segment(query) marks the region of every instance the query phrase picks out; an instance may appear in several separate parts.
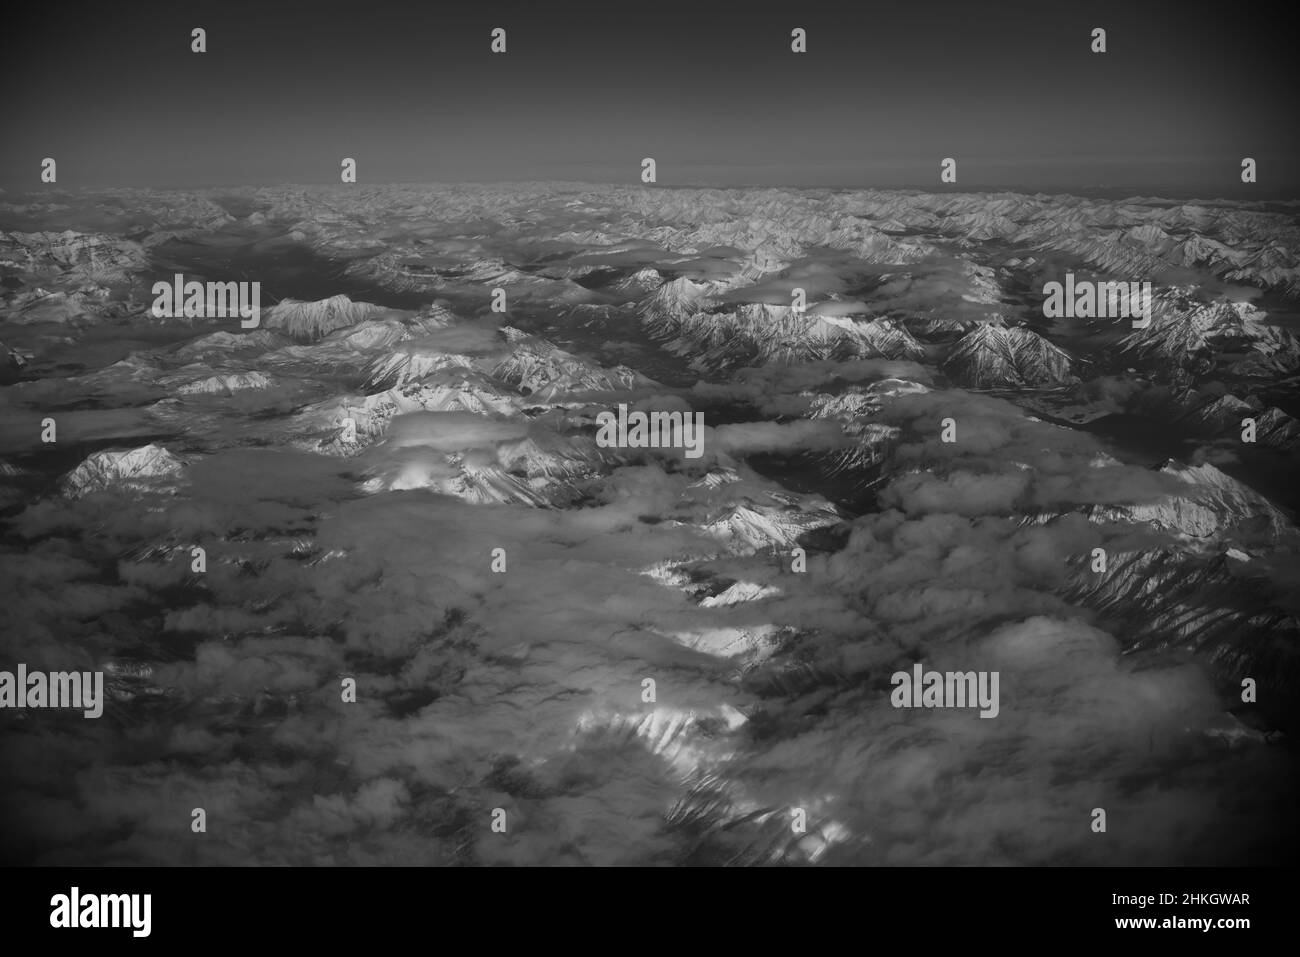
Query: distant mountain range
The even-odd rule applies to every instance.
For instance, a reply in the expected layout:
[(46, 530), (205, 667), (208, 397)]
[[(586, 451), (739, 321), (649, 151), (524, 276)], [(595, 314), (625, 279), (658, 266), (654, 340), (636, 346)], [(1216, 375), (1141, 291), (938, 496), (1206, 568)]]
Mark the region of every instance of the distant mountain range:
[[(1115, 863), (1260, 862), (1271, 858), (1294, 758), (1271, 744), (1294, 732), (1297, 713), (1300, 402), (1300, 212), (1266, 204), (875, 190), (682, 190), (561, 184), (5, 195), (0, 207), (0, 563), (17, 583), (0, 652), (9, 658), (77, 657), (109, 672), (115, 722), (96, 754), (67, 729), (22, 730), (114, 794), (190, 779), (186, 755), (202, 747), (216, 772), (250, 779), (230, 812), (241, 830), (220, 853), (230, 862), (348, 859), (344, 843), (317, 838), (326, 766), (340, 836), (374, 827), (389, 858), (413, 841), (441, 862), (552, 861), (595, 839), (568, 829), (638, 824), (629, 862)], [(33, 775), (13, 787), (58, 792), (76, 825), (32, 818), (4, 840), (10, 856), (26, 860), (167, 862), (146, 813), (120, 812)], [(1008, 696), (996, 721), (900, 713), (889, 705), (888, 674), (922, 660), (937, 667), (1000, 669)], [(1151, 321), (1046, 318), (1042, 287), (1066, 274), (1154, 285)], [(262, 284), (258, 327), (220, 316), (154, 317), (149, 288), (172, 275)], [(617, 407), (704, 413), (703, 457), (669, 447), (606, 448), (596, 442), (598, 413)], [(464, 822), (495, 802), (519, 812), (520, 841), (503, 851)], [(1086, 839), (1095, 793), (1143, 837), (1108, 847)], [(339, 674), (358, 677), (366, 722), (337, 709)], [(968, 847), (943, 838), (952, 820), (997, 833)], [(1176, 816), (1130, 796), (1164, 789), (1181, 802)], [(814, 822), (797, 835), (786, 824), (796, 807)], [(202, 543), (211, 564), (191, 572), (191, 548)], [(1034, 815), (1034, 841), (1013, 836)]]

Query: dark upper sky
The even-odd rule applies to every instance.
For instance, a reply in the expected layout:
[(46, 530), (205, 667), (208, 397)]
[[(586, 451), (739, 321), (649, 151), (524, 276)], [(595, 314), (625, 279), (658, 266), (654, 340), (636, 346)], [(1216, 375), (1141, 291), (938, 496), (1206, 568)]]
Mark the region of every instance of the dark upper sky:
[[(3, 63), (5, 102), (0, 149), (0, 184), (9, 189), (39, 188), (40, 160), (55, 157), (61, 187), (120, 185), (166, 187), (337, 182), (341, 157), (357, 158), (360, 182), (557, 179), (638, 182), (642, 156), (656, 158), (660, 184), (936, 186), (942, 157), (958, 159), (958, 187), (1079, 188), (1101, 186), (1238, 196), (1241, 156), (1259, 161), (1258, 195), (1300, 195), (1291, 42), (1281, 20), (1262, 5), (1143, 2), (818, 2), (619, 0), (605, 3), (505, 2), (185, 2), (73, 3), (54, 0), (8, 15)], [(491, 55), (488, 32), (497, 25), (508, 30), (508, 53)], [(1090, 32), (1097, 25), (1108, 30), (1108, 53), (1090, 53)], [(207, 28), (208, 53), (190, 53), (190, 29)], [(808, 53), (790, 52), (790, 30), (808, 30)]]

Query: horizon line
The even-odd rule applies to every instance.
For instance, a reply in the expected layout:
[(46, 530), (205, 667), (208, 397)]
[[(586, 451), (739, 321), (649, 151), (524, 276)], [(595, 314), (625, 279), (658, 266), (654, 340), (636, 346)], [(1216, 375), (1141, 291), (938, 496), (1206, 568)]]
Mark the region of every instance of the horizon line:
[[(0, 187), (0, 202), (10, 196), (27, 198), (43, 194), (67, 194), (123, 191), (169, 193), (203, 193), (226, 190), (321, 189), (335, 190), (380, 187), (444, 188), (461, 186), (510, 187), (562, 185), (577, 188), (618, 188), (652, 190), (751, 191), (904, 192), (935, 195), (942, 194), (1010, 193), (1033, 196), (1092, 198), (1084, 194), (1097, 192), (1126, 193), (1133, 199), (1176, 199), (1182, 201), (1300, 203), (1300, 190), (1289, 192), (1265, 192), (1253, 200), (1241, 195), (1214, 195), (1199, 192), (1197, 187), (1172, 189), (1161, 193), (1156, 186), (1091, 184), (1081, 185), (1019, 186), (995, 183), (919, 185), (819, 184), (771, 184), (647, 183), (603, 180), (554, 178), (550, 179), (455, 180), (381, 180), (363, 183), (322, 182), (231, 183), (186, 186), (180, 185), (158, 186), (115, 184), (88, 184), (76, 186), (44, 184), (25, 190)], [(1257, 184), (1237, 184), (1242, 191)]]

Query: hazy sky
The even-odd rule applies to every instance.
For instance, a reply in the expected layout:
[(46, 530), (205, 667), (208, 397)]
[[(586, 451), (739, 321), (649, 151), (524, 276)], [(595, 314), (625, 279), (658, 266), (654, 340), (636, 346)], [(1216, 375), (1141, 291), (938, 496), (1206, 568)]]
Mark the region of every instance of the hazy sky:
[[(361, 182), (556, 179), (638, 182), (642, 157), (656, 158), (660, 184), (938, 185), (941, 158), (958, 159), (958, 185), (1038, 188), (1104, 186), (1238, 193), (1241, 157), (1259, 161), (1259, 194), (1300, 193), (1289, 36), (1265, 7), (1167, 3), (933, 2), (637, 3), (229, 2), (42, 3), (7, 15), (0, 181), (7, 189), (39, 188), (40, 160), (55, 157), (61, 187), (122, 185), (162, 187), (337, 182), (342, 157), (356, 157)], [(508, 53), (491, 55), (489, 32), (497, 25), (508, 30)], [(1091, 29), (1107, 28), (1108, 53), (1090, 53)], [(189, 51), (194, 26), (208, 30), (208, 53)], [(791, 53), (790, 30), (808, 30), (808, 53)]]

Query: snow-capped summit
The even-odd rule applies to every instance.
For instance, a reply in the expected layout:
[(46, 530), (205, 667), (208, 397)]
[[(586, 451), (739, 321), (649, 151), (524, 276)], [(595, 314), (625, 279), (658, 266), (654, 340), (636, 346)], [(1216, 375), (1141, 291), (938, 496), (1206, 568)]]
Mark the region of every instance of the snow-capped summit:
[(182, 461), (160, 445), (152, 444), (128, 450), (106, 450), (92, 454), (63, 479), (63, 493), (74, 498), (93, 492), (113, 488), (138, 491), (149, 491), (165, 489), (169, 480), (179, 474), (185, 465)]
[(944, 372), (963, 385), (983, 389), (1011, 388), (1015, 387), (1050, 388), (1065, 385), (1077, 381), (1071, 370), (1072, 363), (1070, 355), (1026, 327), (990, 322), (978, 326), (959, 340), (943, 364)]
[(228, 395), (238, 391), (268, 389), (274, 385), (274, 381), (262, 372), (253, 371), (244, 373), (226, 373), (209, 376), (189, 382), (178, 387), (177, 392), (182, 395), (213, 394), (223, 394)]
[(1292, 524), (1285, 514), (1262, 495), (1208, 463), (1193, 466), (1170, 460), (1159, 471), (1185, 484), (1185, 488), (1149, 504), (1094, 506), (1087, 511), (1093, 521), (1124, 521), (1150, 524), (1192, 539), (1217, 539), (1223, 535), (1262, 539), (1272, 541), (1292, 530)]
[(468, 356), (422, 346), (413, 343), (381, 355), (372, 362), (367, 372), (366, 387), (401, 387), (420, 380), (441, 370), (451, 368), (473, 368), (474, 360)]
[(725, 508), (718, 514), (705, 521), (702, 527), (707, 534), (727, 544), (732, 550), (742, 554), (773, 547), (787, 547), (796, 543), (801, 535), (814, 529), (838, 523), (840, 518), (834, 508), (828, 505), (803, 509), (793, 504), (763, 504), (752, 501), (744, 501)]
[(1156, 295), (1150, 325), (1133, 331), (1120, 342), (1120, 350), (1136, 360), (1154, 365), (1186, 369), (1195, 373), (1209, 372), (1217, 364), (1224, 363), (1240, 374), (1273, 374), (1300, 370), (1300, 340), (1287, 330), (1266, 321), (1266, 316), (1250, 303), (1225, 301), (1203, 302), (1195, 299), (1187, 289), (1173, 288)]
[(686, 277), (680, 277), (663, 284), (649, 296), (642, 300), (638, 310), (651, 333), (671, 334), (673, 320), (681, 320), (705, 307), (712, 288), (709, 284), (696, 282)]
[(595, 391), (617, 391), (653, 386), (653, 381), (627, 367), (601, 368), (545, 341), (518, 334), (518, 330), (510, 329), (510, 340), (514, 347), (510, 353), (493, 366), (491, 373), (494, 377), (516, 388), (533, 401), (549, 401), (568, 393)]
[(319, 338), (337, 329), (348, 327), (383, 314), (388, 311), (383, 307), (363, 302), (354, 302), (345, 295), (339, 294), (320, 301), (303, 301), (286, 299), (263, 311), (261, 321), (264, 328), (281, 329), (296, 338), (305, 339)]

